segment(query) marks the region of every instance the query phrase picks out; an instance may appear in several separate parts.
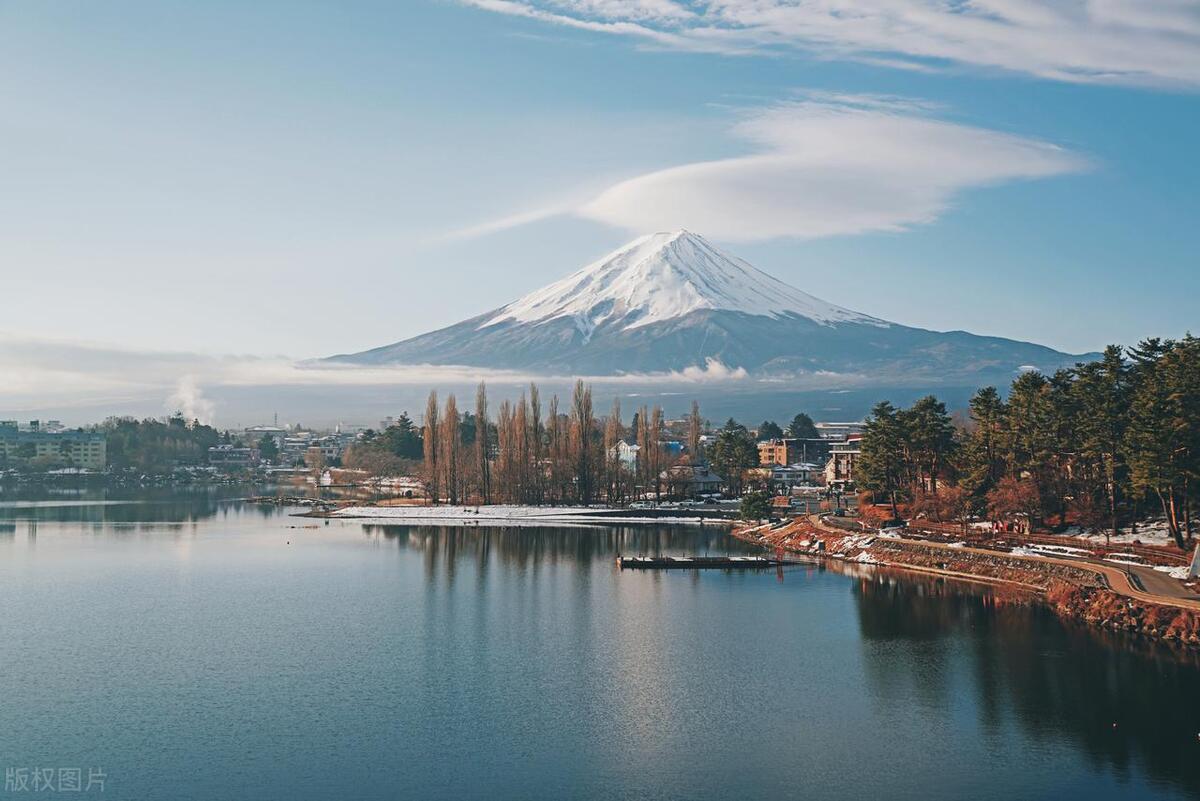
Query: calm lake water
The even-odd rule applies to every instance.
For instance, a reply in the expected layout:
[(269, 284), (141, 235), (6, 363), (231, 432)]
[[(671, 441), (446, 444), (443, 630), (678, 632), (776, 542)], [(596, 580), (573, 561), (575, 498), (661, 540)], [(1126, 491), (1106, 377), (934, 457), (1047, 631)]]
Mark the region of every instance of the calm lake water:
[[(1194, 657), (1064, 624), (1038, 609), (999, 603), (985, 589), (890, 574), (798, 568), (754, 573), (616, 571), (616, 553), (741, 553), (747, 549), (716, 529), (652, 527), (457, 528), (323, 524), (207, 494), (0, 496), (0, 768), (76, 768), (104, 773), (104, 790), (65, 795), (124, 801), (152, 799), (937, 799), (1200, 798), (1200, 670)], [(7, 781), (0, 798), (52, 797)]]

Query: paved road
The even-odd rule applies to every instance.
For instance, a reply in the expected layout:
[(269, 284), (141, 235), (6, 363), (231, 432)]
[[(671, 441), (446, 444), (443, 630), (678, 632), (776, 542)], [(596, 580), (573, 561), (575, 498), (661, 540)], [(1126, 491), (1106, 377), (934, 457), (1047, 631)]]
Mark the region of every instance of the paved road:
[[(1056, 564), (1091, 570), (1103, 576), (1111, 589), (1119, 594), (1146, 602), (1200, 611), (1200, 596), (1193, 593), (1179, 581), (1153, 569), (1139, 566), (1123, 566), (1096, 560), (1068, 559), (1050, 557), (1003, 554), (1011, 558), (1044, 564)], [(972, 553), (989, 556), (997, 556), (997, 551), (967, 547), (955, 547), (926, 540), (900, 538), (902, 542), (944, 549), (958, 553)], [(831, 526), (813, 514), (809, 519), (816, 527), (829, 533), (844, 536), (851, 533), (843, 529)], [(1128, 570), (1136, 573), (1144, 590), (1137, 586), (1131, 579)]]
[(1136, 576), (1147, 592), (1172, 598), (1196, 601), (1200, 601), (1200, 595), (1192, 591), (1181, 582), (1161, 572), (1146, 567), (1134, 566), (1128, 566), (1127, 569)]

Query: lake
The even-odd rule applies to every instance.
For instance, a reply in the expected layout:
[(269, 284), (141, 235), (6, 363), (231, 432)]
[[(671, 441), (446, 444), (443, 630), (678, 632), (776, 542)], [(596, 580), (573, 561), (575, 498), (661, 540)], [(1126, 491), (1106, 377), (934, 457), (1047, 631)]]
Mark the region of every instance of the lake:
[(761, 572), (620, 572), (615, 555), (752, 553), (717, 527), (446, 528), (315, 521), (208, 492), (163, 492), (0, 494), (0, 766), (7, 770), (3, 798), (53, 797), (25, 786), (38, 768), (79, 772), (92, 789), (75, 795), (119, 801), (154, 799), (888, 799), (1200, 798), (1200, 666), (1195, 655), (1062, 623), (1041, 609), (995, 597), (987, 588), (873, 570), (797, 567)]

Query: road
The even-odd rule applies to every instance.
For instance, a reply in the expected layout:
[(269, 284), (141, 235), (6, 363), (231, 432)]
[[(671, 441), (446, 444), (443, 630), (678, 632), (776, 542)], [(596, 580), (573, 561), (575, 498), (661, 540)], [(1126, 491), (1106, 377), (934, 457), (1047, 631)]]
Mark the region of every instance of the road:
[[(1043, 564), (1056, 564), (1091, 570), (1103, 576), (1110, 588), (1119, 594), (1145, 602), (1200, 611), (1200, 596), (1190, 590), (1178, 580), (1148, 567), (1119, 565), (1099, 560), (1004, 554), (1010, 558)], [(971, 553), (988, 556), (997, 556), (997, 551), (967, 547), (957, 547), (922, 539), (900, 538), (900, 541), (928, 547), (943, 548), (956, 554)], [(830, 525), (816, 515), (809, 515), (810, 522), (820, 530), (841, 536), (853, 533)], [(1136, 586), (1129, 573), (1135, 574), (1142, 587)]]

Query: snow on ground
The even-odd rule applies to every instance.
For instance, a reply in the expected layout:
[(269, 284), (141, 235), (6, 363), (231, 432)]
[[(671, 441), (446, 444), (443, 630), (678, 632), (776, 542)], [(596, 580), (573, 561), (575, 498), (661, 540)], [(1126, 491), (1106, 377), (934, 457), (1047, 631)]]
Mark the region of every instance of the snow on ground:
[(840, 538), (837, 550), (836, 552), (842, 555), (847, 555), (853, 550), (869, 548), (876, 538), (875, 535), (868, 534), (866, 535), (850, 535)]
[(1034, 544), (1027, 547), (1031, 551), (1037, 555), (1063, 557), (1081, 557), (1091, 555), (1088, 550), (1069, 546), (1040, 544)]
[(531, 522), (607, 522), (695, 523), (703, 522), (705, 518), (676, 516), (664, 517), (647, 516), (641, 517), (616, 514), (613, 509), (590, 507), (542, 507), (511, 505), (483, 505), (479, 506), (432, 506), (346, 507), (331, 514), (335, 517), (379, 519), (393, 521), (435, 522), (466, 521), (522, 523)]
[(1114, 558), (1114, 556), (1109, 556), (1102, 560), (1107, 562), (1125, 565), (1138, 566), (1145, 567), (1146, 563), (1140, 560), (1135, 561), (1136, 557), (1133, 559)]
[(1065, 558), (1080, 558), (1090, 556), (1090, 552), (1082, 549), (1065, 546), (1031, 544), (1022, 546), (1013, 547), (1010, 552), (1015, 555), (1022, 556)]
[(1114, 559), (1120, 559), (1131, 560), (1136, 563), (1145, 563), (1145, 559), (1141, 555), (1132, 553), (1110, 553), (1107, 558)]
[(1153, 570), (1164, 573), (1176, 579), (1185, 580), (1189, 578), (1189, 566), (1155, 566)]
[[(1174, 542), (1170, 534), (1165, 520), (1152, 520), (1154, 521), (1139, 522), (1136, 527), (1136, 533), (1131, 532), (1128, 526), (1122, 528), (1118, 536), (1107, 538), (1113, 543), (1123, 543), (1127, 544), (1137, 542), (1149, 545), (1168, 545)], [(1106, 536), (1103, 532), (1097, 533), (1086, 531), (1076, 526), (1072, 526), (1067, 529), (1064, 534), (1092, 542), (1106, 542)]]

